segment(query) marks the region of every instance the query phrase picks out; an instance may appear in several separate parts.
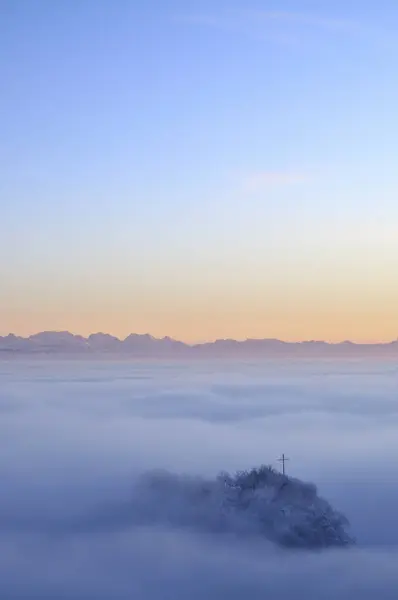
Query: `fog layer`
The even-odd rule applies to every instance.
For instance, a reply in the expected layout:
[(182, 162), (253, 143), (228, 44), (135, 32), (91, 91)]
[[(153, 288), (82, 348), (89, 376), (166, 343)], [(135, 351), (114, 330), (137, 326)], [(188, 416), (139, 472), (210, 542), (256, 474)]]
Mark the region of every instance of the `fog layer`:
[[(243, 598), (250, 594), (252, 598), (276, 597), (281, 598), (395, 598), (398, 579), (396, 571), (398, 531), (395, 521), (398, 486), (394, 458), (398, 444), (398, 372), (395, 364), (383, 362), (286, 362), (249, 363), (229, 362), (197, 363), (45, 362), (37, 361), (0, 361), (0, 399), (2, 452), (0, 456), (1, 493), (0, 498), (0, 598), (128, 599)], [(204, 516), (216, 514), (212, 501), (197, 510), (188, 491), (214, 482), (218, 472), (250, 468), (265, 463), (279, 469), (278, 458), (282, 452), (288, 456), (287, 475), (317, 484), (318, 494), (349, 519), (356, 547), (315, 552), (281, 549), (270, 535), (256, 535), (258, 520), (249, 518), (250, 535), (246, 535), (247, 519), (228, 527), (211, 527)], [(148, 476), (153, 485), (153, 471), (167, 473), (167, 487), (148, 494)]]

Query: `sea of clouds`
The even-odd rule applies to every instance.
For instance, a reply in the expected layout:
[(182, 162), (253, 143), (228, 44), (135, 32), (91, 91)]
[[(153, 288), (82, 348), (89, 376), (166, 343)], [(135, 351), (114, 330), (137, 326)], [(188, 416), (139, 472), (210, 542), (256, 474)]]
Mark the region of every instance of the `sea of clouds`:
[[(398, 586), (398, 470), (398, 366), (391, 362), (356, 361), (175, 362), (36, 361), (0, 360), (0, 599), (107, 600), (264, 599), (396, 599)], [(318, 552), (285, 550), (260, 535), (237, 535), (234, 528), (220, 532), (188, 519), (180, 521), (174, 515), (189, 514), (189, 499), (183, 477), (213, 479), (219, 471), (245, 469), (265, 463), (280, 468), (277, 459), (283, 452), (289, 456), (288, 474), (316, 484), (318, 492), (349, 519), (356, 547)], [(155, 469), (170, 472), (170, 481), (179, 482), (173, 489), (173, 519), (164, 504), (170, 500), (158, 486), (141, 497), (142, 475)]]

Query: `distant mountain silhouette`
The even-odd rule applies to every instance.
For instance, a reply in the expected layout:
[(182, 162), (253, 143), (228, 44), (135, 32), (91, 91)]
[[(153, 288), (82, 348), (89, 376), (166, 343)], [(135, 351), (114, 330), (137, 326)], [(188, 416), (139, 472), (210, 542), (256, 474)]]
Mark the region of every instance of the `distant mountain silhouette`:
[(25, 338), (10, 334), (0, 338), (0, 356), (39, 355), (94, 355), (108, 355), (145, 358), (238, 358), (284, 357), (291, 358), (383, 356), (398, 357), (398, 341), (380, 344), (357, 344), (349, 341), (333, 344), (322, 341), (287, 342), (276, 339), (248, 339), (244, 341), (229, 339), (221, 339), (211, 342), (191, 345), (166, 337), (159, 339), (147, 334), (131, 334), (123, 340), (111, 335), (103, 333), (91, 334), (88, 338), (68, 332), (44, 331)]

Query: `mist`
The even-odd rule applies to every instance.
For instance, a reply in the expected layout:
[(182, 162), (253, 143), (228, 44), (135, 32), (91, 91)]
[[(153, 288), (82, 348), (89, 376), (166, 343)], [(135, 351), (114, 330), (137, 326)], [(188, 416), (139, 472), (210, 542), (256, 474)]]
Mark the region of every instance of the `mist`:
[[(398, 500), (398, 481), (393, 459), (398, 448), (398, 370), (394, 362), (364, 361), (170, 362), (130, 362), (13, 360), (0, 362), (1, 493), (0, 498), (0, 598), (128, 599), (245, 598), (277, 597), (282, 598), (392, 598), (396, 596), (398, 528), (394, 510)], [(287, 474), (316, 485), (318, 494), (348, 518), (355, 547), (326, 549), (319, 552), (286, 550), (262, 534), (256, 535), (256, 524), (251, 520), (249, 529), (228, 526), (219, 532), (192, 515), (186, 484), (193, 481), (212, 482), (220, 471), (234, 472), (267, 463), (280, 470), (278, 459), (283, 452), (288, 456)], [(165, 490), (144, 494), (143, 479), (153, 472), (167, 472), (172, 487), (173, 514)], [(213, 507), (205, 505), (211, 518)]]

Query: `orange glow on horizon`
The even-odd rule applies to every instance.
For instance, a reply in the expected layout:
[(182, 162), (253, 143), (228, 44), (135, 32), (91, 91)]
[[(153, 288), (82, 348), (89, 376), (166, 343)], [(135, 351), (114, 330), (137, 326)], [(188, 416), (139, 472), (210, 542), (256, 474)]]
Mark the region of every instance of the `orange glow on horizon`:
[(273, 338), (293, 342), (313, 340), (321, 340), (333, 343), (348, 341), (360, 343), (378, 343), (394, 341), (397, 337), (398, 327), (398, 315), (393, 313), (356, 315), (356, 320), (352, 314), (326, 314), (311, 315), (300, 312), (293, 314), (244, 314), (234, 317), (218, 314), (210, 315), (186, 314), (172, 315), (90, 314), (39, 314), (31, 315), (8, 310), (7, 319), (0, 313), (3, 321), (0, 336), (12, 333), (26, 337), (40, 331), (67, 331), (85, 336), (98, 332), (108, 333), (122, 339), (131, 333), (150, 334), (158, 338), (168, 336), (189, 343), (211, 342), (217, 339), (232, 339), (241, 340), (248, 339)]

